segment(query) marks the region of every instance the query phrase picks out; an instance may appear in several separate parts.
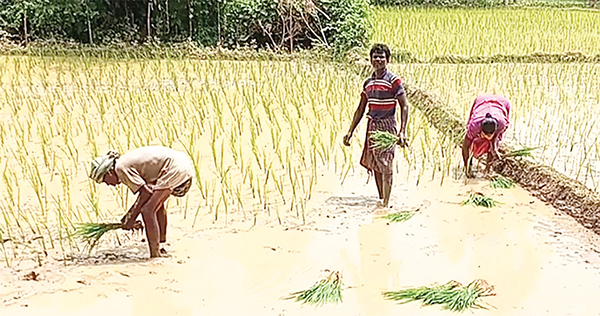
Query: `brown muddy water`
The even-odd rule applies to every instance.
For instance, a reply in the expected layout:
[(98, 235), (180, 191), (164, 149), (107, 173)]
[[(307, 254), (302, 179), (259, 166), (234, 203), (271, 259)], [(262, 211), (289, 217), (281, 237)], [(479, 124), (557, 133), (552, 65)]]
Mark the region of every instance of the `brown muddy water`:
[[(439, 181), (423, 182), (418, 188), (398, 175), (394, 189), (391, 211), (420, 208), (413, 218), (403, 223), (389, 223), (381, 217), (389, 211), (378, 208), (373, 181), (365, 183), (366, 178), (358, 172), (346, 180), (344, 185), (322, 185), (311, 203), (306, 225), (293, 215), (285, 217), (281, 226), (273, 218), (253, 227), (253, 220), (233, 213), (227, 226), (213, 223), (211, 214), (204, 215), (193, 230), (176, 207), (172, 207), (168, 249), (171, 257), (146, 261), (147, 251), (141, 236), (135, 236), (122, 246), (105, 247), (92, 254), (63, 263), (58, 261), (40, 267), (26, 266), (1, 274), (0, 299), (3, 303), (1, 315), (336, 315), (440, 315), (452, 313), (435, 306), (422, 306), (416, 302), (401, 305), (383, 298), (380, 292), (455, 280), (464, 284), (476, 279), (484, 279), (495, 287), (496, 296), (483, 299), (489, 310), (473, 310), (475, 315), (599, 315), (600, 301), (595, 299), (600, 293), (600, 240), (569, 217), (557, 214), (521, 189), (491, 190), (486, 180), (476, 180), (466, 185), (462, 180), (448, 180), (440, 187)], [(342, 272), (345, 289), (342, 304), (316, 308), (285, 299), (290, 293), (308, 288), (320, 278), (335, 270)], [(502, 203), (499, 207), (488, 209), (459, 205), (470, 190), (484, 192)], [(38, 281), (25, 281), (22, 276), (34, 270), (39, 274)]]

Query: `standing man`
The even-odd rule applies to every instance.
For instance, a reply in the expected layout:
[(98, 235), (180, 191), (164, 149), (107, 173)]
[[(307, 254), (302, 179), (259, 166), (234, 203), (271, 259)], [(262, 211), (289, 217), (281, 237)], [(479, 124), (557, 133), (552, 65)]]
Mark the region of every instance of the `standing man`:
[(475, 100), (472, 106), (467, 126), (467, 130), (462, 147), (462, 152), (465, 170), (466, 178), (473, 178), (474, 176), (471, 169), (472, 157), (478, 159), (487, 153), (487, 161), (484, 173), (488, 173), (494, 158), (500, 158), (499, 147), (504, 133), (508, 128), (509, 124), (510, 104), (506, 98), (498, 95), (480, 95)]
[(93, 160), (89, 177), (98, 183), (105, 183), (111, 186), (123, 183), (138, 197), (122, 220), (123, 228), (129, 230), (133, 228), (136, 219), (141, 212), (144, 224), (151, 257), (159, 257), (164, 250), (159, 248), (159, 243), (166, 243), (166, 235), (167, 217), (164, 204), (170, 195), (181, 197), (185, 196), (191, 187), (194, 170), (191, 160), (185, 153), (161, 146), (151, 146), (135, 149), (121, 156), (116, 152), (110, 151), (104, 156)]
[[(374, 173), (379, 196), (384, 207), (388, 207), (393, 178), (393, 162), (395, 151), (395, 146), (385, 150), (374, 149), (369, 136), (371, 132), (384, 131), (398, 135), (400, 146), (406, 146), (406, 128), (408, 117), (408, 103), (402, 81), (399, 77), (387, 70), (387, 65), (390, 59), (390, 50), (385, 44), (374, 44), (370, 51), (370, 60), (374, 71), (371, 76), (365, 80), (359, 104), (354, 114), (353, 120), (347, 134), (343, 138), (344, 145), (349, 146), (354, 131), (361, 120), (367, 107), (369, 108), (367, 115), (368, 121), (366, 138), (361, 158), (360, 164), (368, 170), (369, 174)], [(397, 130), (396, 110), (398, 104), (401, 110), (401, 121), (399, 133)]]

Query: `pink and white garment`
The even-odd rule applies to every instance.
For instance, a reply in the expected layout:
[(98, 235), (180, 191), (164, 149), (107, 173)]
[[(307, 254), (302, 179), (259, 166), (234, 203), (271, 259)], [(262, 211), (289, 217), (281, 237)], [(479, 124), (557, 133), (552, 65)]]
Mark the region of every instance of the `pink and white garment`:
[(480, 95), (475, 100), (473, 104), (467, 125), (466, 139), (471, 141), (471, 146), (470, 151), (472, 156), (476, 158), (480, 157), (489, 151), (491, 147), (491, 141), (488, 140), (481, 136), (482, 128), (481, 130), (482, 124), (488, 113), (497, 120), (497, 127), (496, 131), (497, 135), (498, 143), (502, 140), (504, 132), (508, 129), (509, 124), (510, 104), (506, 98), (498, 95)]

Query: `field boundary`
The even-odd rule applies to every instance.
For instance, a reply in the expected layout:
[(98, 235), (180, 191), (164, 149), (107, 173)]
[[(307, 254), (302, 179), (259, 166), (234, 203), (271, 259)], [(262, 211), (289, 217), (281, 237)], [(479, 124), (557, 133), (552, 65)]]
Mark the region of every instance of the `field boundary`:
[(437, 56), (430, 59), (423, 60), (415, 57), (409, 52), (391, 53), (391, 61), (398, 63), (420, 63), (443, 64), (481, 64), (504, 63), (600, 63), (600, 54), (594, 55), (588, 55), (578, 52), (552, 53), (535, 53), (527, 55), (510, 55), (500, 54), (489, 56), (463, 56), (453, 55)]
[[(539, 164), (525, 158), (511, 157), (504, 157), (501, 161), (496, 163), (493, 167), (496, 172), (511, 179), (530, 192), (540, 200), (571, 216), (582, 225), (600, 235), (599, 219), (597, 211), (600, 207), (600, 195), (583, 184), (564, 175), (551, 167)], [(440, 100), (425, 91), (413, 86), (407, 85), (406, 89), (409, 102), (425, 114), (435, 128), (443, 133), (452, 135), (459, 146), (465, 128), (463, 122), (459, 120), (459, 116), (452, 111)], [(501, 150), (506, 151), (511, 150), (510, 145), (503, 144)]]
[[(368, 51), (364, 48), (356, 48), (347, 52), (345, 56), (336, 56), (331, 48), (323, 47), (297, 51), (290, 53), (253, 47), (239, 47), (235, 49), (231, 49), (220, 47), (201, 47), (192, 42), (184, 42), (167, 44), (151, 42), (140, 44), (90, 45), (68, 42), (34, 42), (25, 48), (19, 43), (3, 39), (0, 33), (0, 56), (69, 57), (112, 59), (182, 59), (186, 58), (206, 60), (263, 61), (282, 61), (305, 60), (340, 63), (353, 62), (361, 60), (368, 64)], [(445, 64), (481, 64), (504, 63), (600, 63), (600, 54), (592, 55), (587, 55), (580, 52), (546, 53), (541, 52), (525, 55), (512, 55), (500, 54), (489, 56), (474, 56), (442, 55), (427, 59), (418, 59), (413, 53), (406, 51), (400, 51), (391, 53), (391, 62), (400, 63)]]

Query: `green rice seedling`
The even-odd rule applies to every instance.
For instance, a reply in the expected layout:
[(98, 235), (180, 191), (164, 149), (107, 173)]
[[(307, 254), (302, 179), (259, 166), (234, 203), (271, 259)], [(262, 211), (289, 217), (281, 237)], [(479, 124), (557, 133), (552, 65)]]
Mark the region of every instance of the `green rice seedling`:
[(417, 301), (422, 301), (422, 305), (442, 305), (442, 308), (448, 310), (455, 312), (462, 312), (468, 309), (487, 308), (480, 304), (480, 298), (488, 296), (494, 296), (494, 287), (489, 285), (485, 280), (478, 279), (465, 286), (455, 281), (451, 281), (445, 284), (428, 286), (413, 288), (397, 291), (390, 291), (381, 293), (387, 299), (397, 301), (401, 304)]
[(400, 211), (392, 213), (391, 213), (384, 216), (382, 217), (392, 223), (403, 222), (408, 220), (412, 218), (416, 213), (415, 211)]
[(120, 223), (84, 223), (80, 224), (75, 224), (75, 235), (83, 240), (90, 245), (90, 250), (96, 245), (99, 240), (105, 233), (122, 228), (123, 225)]
[(471, 205), (482, 206), (487, 208), (491, 208), (492, 207), (497, 206), (498, 202), (494, 200), (490, 197), (486, 196), (482, 193), (478, 192), (474, 192), (469, 194), (469, 196), (466, 200), (462, 202), (462, 205)]
[(287, 299), (295, 299), (295, 301), (311, 305), (320, 306), (331, 303), (341, 303), (343, 299), (342, 293), (343, 289), (343, 283), (341, 279), (341, 273), (334, 271), (327, 277), (322, 279), (306, 290), (292, 293)]
[(524, 147), (524, 148), (513, 150), (509, 152), (504, 155), (506, 157), (531, 157), (531, 152), (537, 148), (531, 147)]
[(499, 188), (506, 189), (511, 188), (515, 186), (514, 182), (513, 182), (509, 179), (500, 175), (496, 175), (490, 179), (490, 186), (493, 188)]
[(391, 148), (396, 145), (399, 139), (398, 136), (388, 132), (382, 131), (375, 131), (369, 133), (370, 140), (373, 148), (377, 150), (386, 150)]

